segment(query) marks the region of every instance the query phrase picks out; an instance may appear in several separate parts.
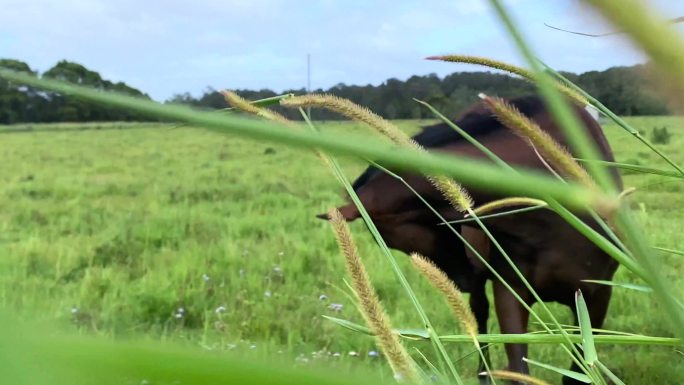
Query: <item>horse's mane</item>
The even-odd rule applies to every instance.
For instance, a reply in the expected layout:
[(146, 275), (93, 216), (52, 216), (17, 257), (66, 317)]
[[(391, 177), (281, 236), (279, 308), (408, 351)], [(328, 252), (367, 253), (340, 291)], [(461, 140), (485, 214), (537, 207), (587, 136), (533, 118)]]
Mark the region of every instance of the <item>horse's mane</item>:
[[(480, 138), (502, 129), (503, 127), (499, 121), (480, 103), (479, 103), (469, 109), (454, 120), (454, 123), (474, 138)], [(416, 142), (426, 148), (436, 148), (444, 146), (451, 143), (466, 140), (461, 135), (447, 124), (443, 122), (436, 124), (422, 127), (422, 131), (416, 135), (412, 137)], [(528, 117), (535, 115), (544, 109), (543, 101), (537, 96), (525, 96), (506, 100)], [(352, 184), (353, 189), (357, 190), (368, 182), (372, 176), (380, 172), (380, 170), (371, 166), (366, 169)]]

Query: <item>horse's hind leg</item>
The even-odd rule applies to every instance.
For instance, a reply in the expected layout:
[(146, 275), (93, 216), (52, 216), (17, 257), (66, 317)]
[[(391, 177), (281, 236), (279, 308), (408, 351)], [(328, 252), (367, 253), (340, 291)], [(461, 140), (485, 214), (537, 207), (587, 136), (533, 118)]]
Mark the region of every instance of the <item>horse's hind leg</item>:
[[(589, 297), (584, 297), (587, 305), (590, 320), (592, 328), (602, 328), (608, 308), (612, 292), (612, 286), (605, 285), (596, 291)], [(563, 377), (563, 385), (578, 385), (583, 383), (568, 377)], [(573, 361), (570, 371), (582, 372), (579, 366)], [(575, 313), (575, 319), (577, 316)]]

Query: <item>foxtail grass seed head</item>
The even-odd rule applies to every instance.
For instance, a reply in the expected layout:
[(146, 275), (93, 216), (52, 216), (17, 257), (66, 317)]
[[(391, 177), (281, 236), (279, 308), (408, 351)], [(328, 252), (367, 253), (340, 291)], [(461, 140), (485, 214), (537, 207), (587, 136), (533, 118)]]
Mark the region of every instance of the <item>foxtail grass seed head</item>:
[(443, 195), (453, 207), (463, 212), (465, 212), (473, 206), (473, 202), (472, 199), (466, 190), (450, 178), (439, 176), (428, 178), (431, 182)]
[(430, 261), (418, 254), (412, 253), (411, 258), (414, 265), (428, 280), (431, 284), (443, 294), (462, 327), (468, 335), (472, 338), (474, 343), (479, 346), (477, 338), (477, 323), (471, 309), (463, 297), (462, 293), (457, 289), (453, 282), (446, 274)]
[[(425, 58), (428, 60), (436, 60), (468, 64), (479, 65), (499, 70), (523, 77), (522, 78), (531, 82), (535, 82), (534, 74), (530, 70), (507, 63), (500, 61), (482, 57), (467, 55), (445, 55), (441, 56), (432, 56)], [(557, 81), (556, 84), (557, 89), (562, 93), (578, 102), (582, 105), (589, 105), (588, 101), (581, 95), (562, 83)]]
[(473, 212), (477, 215), (484, 214), (496, 210), (512, 206), (547, 206), (546, 202), (542, 200), (532, 198), (522, 197), (509, 197), (511, 198), (506, 198), (489, 202), (474, 209)]
[(574, 159), (565, 148), (560, 145), (549, 135), (545, 132), (534, 122), (524, 115), (516, 108), (509, 103), (502, 99), (497, 97), (489, 97), (483, 94), (479, 94), (485, 105), (498, 119), (501, 123), (507, 127), (520, 137), (529, 141), (542, 155), (555, 168), (561, 173), (577, 181), (587, 187), (594, 190), (598, 190), (598, 188), (593, 180), (586, 171)]
[(468, 55), (444, 55), (442, 56), (432, 56), (425, 58), (428, 60), (436, 60), (450, 62), (469, 64), (479, 65), (500, 70), (514, 74), (530, 80), (534, 79), (533, 73), (527, 69), (503, 62), (483, 57)]
[(315, 107), (329, 109), (353, 120), (365, 123), (373, 128), (399, 145), (422, 150), (420, 146), (407, 135), (394, 125), (373, 112), (369, 109), (351, 102), (350, 100), (327, 94), (309, 94), (281, 100), (282, 105), (290, 107)]
[(221, 91), (221, 93), (224, 97), (227, 103), (232, 107), (238, 110), (252, 114), (273, 121), (290, 126), (294, 125), (293, 123), (278, 113), (254, 105), (234, 92), (227, 90)]
[(551, 385), (548, 383), (540, 379), (527, 375), (521, 373), (504, 370), (496, 370), (489, 372), (483, 372), (479, 375), (487, 375), (496, 378), (506, 380), (515, 381), (532, 385)]
[(618, 196), (618, 200), (622, 201), (624, 199), (628, 196), (632, 194), (636, 191), (636, 188), (634, 187), (629, 187), (621, 192)]
[(259, 107), (254, 106), (250, 102), (236, 94), (235, 92), (228, 90), (222, 90), (221, 93), (226, 101), (231, 107), (241, 111), (247, 112), (252, 114), (257, 115), (261, 112)]
[[(229, 105), (238, 110), (245, 112), (273, 121), (280, 123), (292, 128), (298, 129), (300, 128), (291, 121), (279, 114), (268, 109), (259, 107), (254, 105), (245, 99), (231, 91), (225, 90), (221, 92)], [(315, 153), (326, 166), (331, 167), (331, 163), (329, 158), (319, 150), (314, 150)]]
[[(303, 107), (312, 107), (325, 108), (336, 112), (353, 120), (365, 123), (400, 146), (422, 152), (427, 151), (396, 126), (364, 107), (357, 105), (349, 100), (332, 95), (322, 94), (310, 94), (284, 99), (279, 102), (285, 106), (298, 108)], [(450, 178), (436, 176), (429, 178), (432, 183), (456, 209), (464, 212), (472, 206), (472, 200), (465, 189)]]
[(392, 330), (389, 318), (386, 314), (376, 294), (369, 277), (360, 258), (355, 244), (345, 219), (337, 209), (331, 209), (328, 214), (339, 246), (344, 255), (347, 269), (352, 279), (354, 290), (364, 317), (395, 374), (413, 384), (418, 384), (420, 378), (409, 355), (396, 334)]

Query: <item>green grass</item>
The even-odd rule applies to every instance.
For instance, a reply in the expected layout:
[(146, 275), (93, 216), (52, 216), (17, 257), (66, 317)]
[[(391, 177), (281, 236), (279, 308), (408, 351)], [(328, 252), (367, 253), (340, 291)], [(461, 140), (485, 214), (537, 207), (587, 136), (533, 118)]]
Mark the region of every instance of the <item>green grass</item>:
[[(340, 185), (313, 154), (187, 127), (104, 125), (32, 125), (32, 132), (0, 132), (0, 183), (0, 304), (26, 319), (46, 321), (62, 328), (118, 338), (161, 339), (209, 349), (263, 357), (279, 357), (301, 365), (384, 366), (380, 359), (369, 357), (368, 352), (376, 349), (371, 338), (345, 330), (320, 317), (325, 314), (363, 323), (346, 290), (344, 265), (328, 225), (314, 216), (342, 202)], [(684, 241), (681, 237), (684, 180), (627, 173), (624, 185), (639, 188), (629, 199), (643, 221), (648, 237), (654, 245), (683, 250)], [(628, 383), (678, 384), (684, 382), (684, 361), (670, 347), (598, 346), (598, 355)], [(352, 226), (375, 286), (396, 327), (416, 327), (421, 323), (361, 221)], [(662, 308), (645, 293), (616, 288), (604, 328), (650, 335), (670, 336)], [(457, 334), (457, 323), (438, 294), (411, 268), (407, 258), (399, 258), (439, 334)], [(664, 162), (615, 125), (605, 125), (618, 161), (668, 169)], [(649, 134), (653, 126), (667, 125), (673, 137), (669, 144), (659, 146), (677, 162), (684, 165), (684, 118), (629, 118), (630, 123)], [(466, 379), (474, 377), (477, 359), (470, 344), (447, 344), (452, 357), (468, 356), (456, 364)], [(570, 362), (557, 345), (538, 345), (530, 348), (530, 358), (566, 368)], [(677, 292), (684, 294), (684, 258), (667, 254), (662, 272), (675, 283)], [(322, 130), (359, 130), (353, 123), (321, 123)], [(364, 166), (356, 160), (342, 159), (349, 176), (354, 178)], [(561, 322), (571, 323), (571, 309), (554, 305)], [(504, 364), (502, 346), (493, 346), (495, 368)], [(615, 281), (640, 283), (621, 267)], [(420, 122), (406, 121), (398, 124), (411, 132)], [(535, 375), (557, 381), (551, 373), (532, 369)], [(416, 347), (430, 356), (429, 343), (413, 343)], [(333, 302), (344, 305), (340, 311), (328, 309)], [(491, 332), (499, 332), (492, 312)]]

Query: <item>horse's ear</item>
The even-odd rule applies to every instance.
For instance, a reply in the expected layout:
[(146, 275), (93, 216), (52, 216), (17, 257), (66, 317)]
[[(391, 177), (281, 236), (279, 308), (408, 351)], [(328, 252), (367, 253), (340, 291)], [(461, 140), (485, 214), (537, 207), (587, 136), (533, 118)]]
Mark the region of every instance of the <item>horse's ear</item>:
[[(360, 217), (360, 213), (354, 203), (349, 204), (338, 208), (338, 209), (346, 221), (352, 221)], [(328, 220), (330, 219), (327, 213), (317, 214), (316, 217), (321, 219)]]

